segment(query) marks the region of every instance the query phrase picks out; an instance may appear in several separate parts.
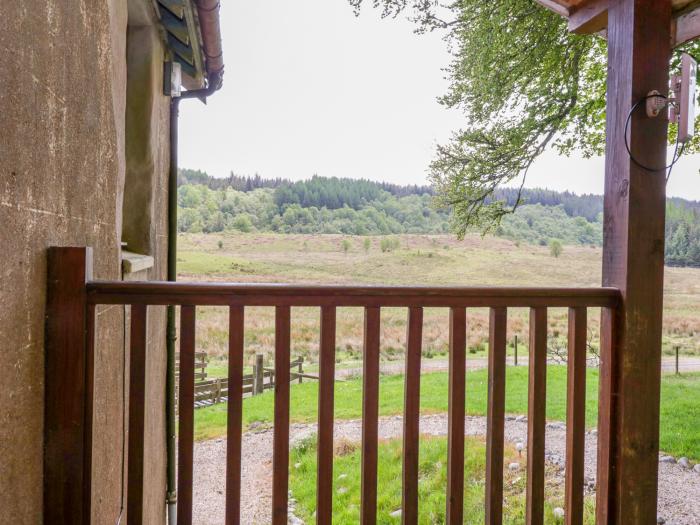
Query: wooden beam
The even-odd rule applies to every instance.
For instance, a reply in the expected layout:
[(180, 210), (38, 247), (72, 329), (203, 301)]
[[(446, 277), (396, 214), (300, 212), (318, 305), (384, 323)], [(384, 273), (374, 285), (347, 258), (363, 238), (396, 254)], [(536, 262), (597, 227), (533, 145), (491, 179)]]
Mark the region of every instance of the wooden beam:
[(673, 23), (672, 30), (672, 43), (673, 47), (676, 47), (700, 37), (700, 6), (695, 6), (695, 9), (685, 12), (676, 18)]
[(585, 0), (572, 10), (569, 16), (569, 31), (578, 34), (590, 34), (597, 33), (605, 29), (608, 23), (608, 0)]
[[(632, 114), (629, 127), (629, 142), (634, 161), (626, 150), (624, 137), (625, 123), (632, 107), (653, 89), (667, 94), (669, 61), (671, 53), (671, 0), (617, 0), (610, 3), (608, 26), (608, 92), (604, 215), (603, 283), (621, 289), (622, 303), (613, 330), (605, 330), (601, 345), (604, 374), (601, 420), (603, 427), (609, 427), (611, 440), (602, 435), (598, 465), (607, 465), (607, 472), (598, 472), (597, 523), (652, 523), (656, 517), (657, 503), (662, 308), (663, 304), (665, 197), (667, 122), (663, 118), (649, 119), (643, 110)], [(638, 163), (658, 168), (658, 172), (644, 170)]]
[(535, 0), (536, 2), (549, 9), (564, 17), (568, 18), (569, 14), (569, 9), (563, 5), (559, 3), (554, 0)]

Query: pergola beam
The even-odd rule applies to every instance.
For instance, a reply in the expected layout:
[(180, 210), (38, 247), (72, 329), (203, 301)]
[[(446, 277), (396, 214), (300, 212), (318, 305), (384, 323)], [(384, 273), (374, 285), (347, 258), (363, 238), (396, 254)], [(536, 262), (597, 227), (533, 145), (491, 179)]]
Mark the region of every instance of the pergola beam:
[(672, 31), (672, 36), (673, 48), (690, 41), (700, 37), (700, 7), (682, 14), (674, 20)]
[(608, 24), (608, 10), (609, 0), (587, 0), (578, 5), (575, 9), (572, 10), (569, 16), (569, 31), (578, 34), (590, 34), (597, 33), (605, 29)]
[[(608, 22), (608, 14), (609, 0), (584, 0), (571, 7), (567, 7), (568, 3), (558, 0), (535, 0), (536, 2), (568, 19), (569, 31), (578, 34), (602, 34), (605, 38)], [(671, 46), (674, 48), (700, 37), (700, 0), (694, 0), (674, 13), (671, 28)]]
[(554, 0), (535, 0), (536, 2), (549, 9), (564, 17), (568, 18), (570, 13), (568, 8), (562, 5)]

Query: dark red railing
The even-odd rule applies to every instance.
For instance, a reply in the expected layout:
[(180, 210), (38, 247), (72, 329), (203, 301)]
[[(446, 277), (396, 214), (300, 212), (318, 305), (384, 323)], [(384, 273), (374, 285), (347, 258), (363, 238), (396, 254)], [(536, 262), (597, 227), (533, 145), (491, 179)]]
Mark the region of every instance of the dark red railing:
[[(320, 324), (317, 499), (317, 524), (331, 524), (332, 493), (336, 308), (341, 307), (364, 307), (364, 352), (361, 487), (361, 523), (376, 523), (377, 493), (380, 311), (381, 307), (406, 307), (408, 313), (403, 429), (402, 523), (418, 523), (419, 405), (423, 307), (448, 307), (450, 324), (447, 507), (447, 524), (463, 523), (465, 403), (467, 308), (484, 307), (490, 308), (485, 515), (486, 523), (497, 524), (502, 522), (507, 307), (530, 307), (530, 328), (526, 518), (527, 524), (541, 524), (544, 518), (547, 309), (553, 306), (569, 308), (569, 337), (565, 522), (571, 525), (583, 522), (585, 403), (587, 308), (600, 306), (611, 318), (620, 298), (618, 290), (603, 288), (515, 288), (308, 286), (267, 284), (196, 284), (149, 282), (94, 282), (87, 278), (84, 287), (87, 334), (92, 334), (95, 305), (114, 304), (131, 305), (131, 360), (129, 412), (128, 523), (141, 523), (143, 504), (144, 368), (132, 364), (144, 362), (148, 305), (181, 305), (178, 470), (178, 524), (192, 523), (194, 367), (196, 306), (229, 306), (229, 389), (226, 483), (226, 524), (240, 524), (242, 374), (243, 370), (245, 308), (249, 306), (275, 306), (275, 381), (272, 524), (287, 524), (289, 449), (289, 412), (290, 308), (300, 306), (320, 308)], [(609, 385), (602, 381), (600, 391), (601, 419), (608, 418)], [(92, 415), (86, 416), (86, 432), (90, 432)], [(92, 397), (91, 386), (85, 392), (86, 400)], [(609, 468), (604, 457), (598, 468)], [(608, 480), (607, 471), (598, 474)]]

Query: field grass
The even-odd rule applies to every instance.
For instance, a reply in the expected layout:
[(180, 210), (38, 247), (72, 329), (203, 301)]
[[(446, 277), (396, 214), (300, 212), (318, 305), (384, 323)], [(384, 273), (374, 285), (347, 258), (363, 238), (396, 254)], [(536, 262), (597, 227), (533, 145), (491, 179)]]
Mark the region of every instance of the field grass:
[[(600, 284), (601, 252), (599, 248), (566, 246), (560, 258), (552, 258), (547, 247), (514, 243), (500, 238), (471, 236), (460, 242), (451, 236), (399, 235), (399, 249), (384, 253), (380, 250), (380, 237), (371, 237), (369, 251), (364, 250), (364, 238), (333, 235), (227, 234), (186, 234), (179, 237), (178, 267), (180, 280), (197, 280), (339, 284), (596, 286)], [(666, 268), (663, 345), (664, 352), (670, 355), (675, 345), (680, 345), (683, 353), (700, 355), (700, 269)], [(274, 317), (272, 308), (248, 308), (246, 312), (246, 365), (252, 365), (256, 353), (272, 356)], [(199, 308), (197, 345), (214, 359), (226, 357), (227, 313), (225, 308)], [(294, 308), (293, 312), (292, 335), (293, 353), (313, 366), (318, 348), (318, 310), (311, 308)], [(356, 362), (361, 354), (361, 309), (340, 309), (338, 313), (337, 354), (339, 363)], [(389, 308), (382, 311), (382, 360), (403, 360), (406, 313), (403, 309)], [(446, 356), (448, 312), (443, 309), (425, 309), (424, 358)], [(488, 325), (487, 312), (481, 308), (469, 311), (469, 350), (472, 357), (485, 356)], [(566, 332), (566, 310), (551, 309), (549, 315), (550, 346), (563, 346)], [(509, 313), (508, 338), (519, 335), (521, 352), (527, 339), (527, 310), (513, 308)], [(592, 310), (589, 315), (590, 322), (589, 339), (594, 348), (598, 340), (598, 314)], [(350, 243), (350, 250), (344, 254), (341, 243), (346, 238)]]
[[(447, 442), (445, 438), (425, 438), (421, 440), (419, 464), (419, 523), (441, 524), (445, 522), (445, 497), (447, 454)], [(357, 443), (342, 442), (336, 445), (334, 464), (333, 499), (333, 523), (350, 524), (359, 523), (360, 493), (360, 466), (361, 452)], [(379, 443), (378, 481), (377, 524), (394, 524), (400, 522), (400, 517), (395, 517), (390, 514), (401, 507), (401, 461), (402, 445), (400, 440), (391, 440)], [(316, 440), (307, 440), (291, 451), (290, 488), (297, 503), (295, 514), (307, 522), (313, 522), (316, 492)], [(485, 451), (485, 446), (482, 440), (475, 438), (466, 438), (465, 446), (464, 524), (483, 524)], [(522, 472), (505, 471), (504, 478), (504, 524), (520, 524), (525, 522), (525, 477)], [(563, 507), (563, 484), (555, 480), (552, 472), (548, 469), (546, 486), (545, 523), (557, 523), (552, 512), (555, 507)], [(594, 498), (586, 497), (584, 523), (594, 523)], [(518, 461), (525, 468), (524, 458), (519, 458), (511, 447), (506, 447), (504, 464)]]
[[(700, 459), (700, 403), (700, 374), (688, 374), (680, 377), (664, 376), (662, 383), (661, 426), (661, 449), (670, 454)], [(446, 373), (429, 373), (421, 377), (421, 414), (447, 412), (448, 377)], [(548, 420), (564, 421), (566, 413), (566, 367), (550, 365), (548, 369), (546, 413)], [(355, 419), (361, 417), (362, 381), (359, 378), (335, 383), (335, 419)], [(291, 420), (295, 422), (316, 422), (317, 416), (318, 382), (310, 382), (291, 386)], [(527, 367), (507, 367), (506, 412), (510, 414), (527, 414)], [(196, 410), (195, 435), (197, 439), (206, 439), (224, 435), (226, 431), (226, 404), (221, 404)], [(379, 408), (382, 417), (403, 413), (403, 376), (396, 375), (381, 377)], [(466, 394), (467, 413), (473, 415), (485, 415), (487, 398), (487, 370), (468, 371)], [(255, 422), (270, 424), (273, 420), (274, 393), (268, 391), (262, 395), (246, 398), (243, 405), (243, 420), (246, 427)], [(598, 372), (594, 369), (588, 369), (587, 376), (586, 424), (590, 428), (596, 425), (597, 407)]]

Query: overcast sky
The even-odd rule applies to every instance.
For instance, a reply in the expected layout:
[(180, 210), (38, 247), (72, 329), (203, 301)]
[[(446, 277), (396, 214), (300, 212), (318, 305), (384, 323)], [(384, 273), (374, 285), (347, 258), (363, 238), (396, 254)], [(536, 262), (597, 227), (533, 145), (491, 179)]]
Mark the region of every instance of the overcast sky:
[[(412, 24), (405, 20), (381, 20), (376, 12), (368, 8), (356, 19), (346, 0), (306, 0), (297, 3), (286, 0), (236, 0), (222, 3), (221, 16), (226, 72), (223, 90), (210, 98), (207, 107), (193, 100), (181, 105), (180, 136), (180, 166), (204, 170), (214, 176), (227, 176), (231, 170), (238, 174), (300, 179), (318, 175), (374, 179), (404, 184), (423, 184), (437, 143), (445, 142), (464, 120), (459, 112), (442, 107), (437, 100), (447, 89), (443, 69), (451, 59), (440, 34), (414, 35)], [(603, 159), (560, 158), (552, 152), (545, 154), (531, 169), (527, 186), (592, 193), (603, 192)], [(700, 200), (700, 157), (684, 157), (675, 169), (667, 193)]]

